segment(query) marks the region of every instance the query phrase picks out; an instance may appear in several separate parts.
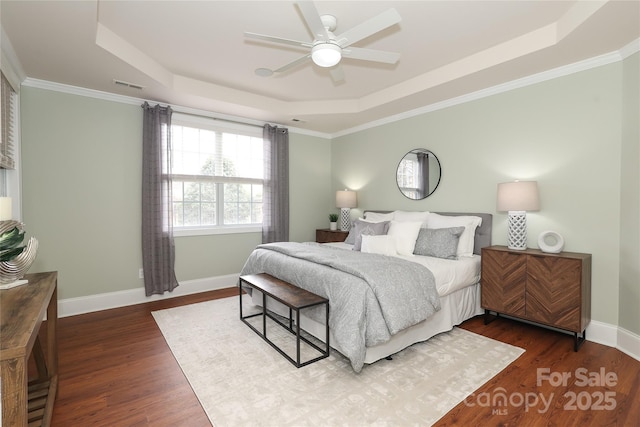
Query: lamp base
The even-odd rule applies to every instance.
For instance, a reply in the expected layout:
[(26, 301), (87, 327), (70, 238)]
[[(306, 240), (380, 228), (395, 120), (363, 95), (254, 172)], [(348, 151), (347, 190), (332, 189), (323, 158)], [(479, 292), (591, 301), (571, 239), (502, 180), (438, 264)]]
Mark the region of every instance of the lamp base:
[(509, 211), (508, 218), (508, 248), (514, 250), (523, 250), (527, 249), (527, 236), (526, 213), (525, 211)]
[(351, 226), (350, 215), (350, 208), (341, 208), (341, 219), (340, 230), (343, 231), (349, 231)]

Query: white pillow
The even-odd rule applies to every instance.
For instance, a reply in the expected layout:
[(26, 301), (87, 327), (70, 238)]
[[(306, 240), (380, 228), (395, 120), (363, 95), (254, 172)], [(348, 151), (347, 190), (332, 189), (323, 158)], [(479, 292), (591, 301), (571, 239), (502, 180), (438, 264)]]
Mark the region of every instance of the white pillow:
[(361, 252), (368, 253), (373, 253), (386, 255), (391, 256), (396, 256), (396, 245), (395, 240), (392, 236), (384, 235), (363, 235), (362, 237)]
[(379, 222), (390, 221), (394, 219), (394, 212), (388, 213), (366, 212), (365, 212), (364, 216), (365, 220), (366, 220), (370, 222)]
[(387, 235), (394, 237), (396, 244), (396, 250), (398, 254), (412, 256), (414, 250), (416, 241), (422, 225), (422, 222), (418, 221), (397, 221), (391, 221)]
[(423, 223), (423, 227), (426, 227), (429, 214), (429, 211), (395, 211), (394, 214), (393, 220), (405, 222), (410, 221), (420, 221)]
[(458, 257), (463, 256), (472, 256), (474, 249), (474, 241), (476, 228), (480, 226), (482, 221), (482, 217), (472, 216), (448, 216), (431, 213), (428, 218), (427, 222), (428, 228), (436, 229), (463, 226), (465, 228), (459, 240), (457, 253)]

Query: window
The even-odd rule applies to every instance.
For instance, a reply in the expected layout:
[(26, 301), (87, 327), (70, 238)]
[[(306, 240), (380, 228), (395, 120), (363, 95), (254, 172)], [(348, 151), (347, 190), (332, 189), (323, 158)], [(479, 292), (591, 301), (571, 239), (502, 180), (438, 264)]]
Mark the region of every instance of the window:
[(397, 182), (401, 192), (411, 199), (419, 199), (418, 194), (418, 165), (417, 156), (412, 153), (408, 153), (401, 161), (397, 169)]
[(1, 74), (1, 106), (0, 113), (1, 117), (0, 126), (0, 168), (7, 169), (15, 169), (14, 153), (15, 137), (15, 126), (17, 122), (17, 111), (16, 107), (17, 99), (17, 95), (11, 86), (3, 73)]
[(174, 113), (172, 117), (172, 181), (173, 224), (176, 231), (187, 230), (218, 229), (218, 231), (240, 231), (242, 227), (248, 231), (256, 231), (262, 224), (263, 160), (262, 128), (245, 125), (237, 125), (200, 117)]

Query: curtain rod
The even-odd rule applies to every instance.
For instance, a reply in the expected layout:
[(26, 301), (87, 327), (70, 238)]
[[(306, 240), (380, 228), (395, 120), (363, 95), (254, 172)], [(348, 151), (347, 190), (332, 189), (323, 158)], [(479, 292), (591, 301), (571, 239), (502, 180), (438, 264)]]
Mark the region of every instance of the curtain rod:
[(184, 114), (220, 121), (254, 127), (263, 128), (265, 123), (270, 125), (289, 129), (286, 125), (275, 123), (265, 122), (261, 124), (261, 123), (256, 120), (249, 119), (248, 118), (246, 122), (238, 120), (229, 119), (227, 118), (217, 117), (204, 110), (195, 109), (190, 107), (179, 106), (175, 106), (170, 104), (162, 103), (156, 103), (159, 105), (171, 107), (174, 112)]
[(203, 114), (198, 114), (190, 112), (186, 112), (178, 110), (179, 109), (174, 109), (175, 112), (209, 119), (217, 121), (221, 121), (229, 123), (238, 124), (242, 125), (262, 128), (264, 126), (258, 124), (239, 121), (240, 120), (233, 120), (220, 118)]
[(171, 106), (174, 111), (178, 113), (187, 114), (215, 120), (238, 124), (248, 126), (263, 128), (264, 124), (270, 124), (274, 126), (283, 127), (288, 127), (281, 124), (267, 122), (261, 123), (255, 120), (247, 119), (246, 122), (238, 120), (231, 119), (218, 117), (211, 115), (207, 114), (207, 112), (202, 110), (193, 109), (189, 107)]

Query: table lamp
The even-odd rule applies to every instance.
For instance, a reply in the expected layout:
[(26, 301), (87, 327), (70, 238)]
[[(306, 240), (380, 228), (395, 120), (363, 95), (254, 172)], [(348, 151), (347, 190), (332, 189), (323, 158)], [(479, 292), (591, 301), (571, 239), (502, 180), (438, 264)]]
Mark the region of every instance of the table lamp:
[(527, 247), (527, 236), (526, 211), (539, 211), (539, 198), (537, 181), (515, 181), (515, 182), (498, 183), (497, 202), (497, 211), (508, 211), (508, 248), (516, 250), (525, 250)]
[(345, 189), (345, 190), (336, 192), (336, 207), (341, 208), (341, 220), (340, 229), (343, 231), (349, 231), (351, 223), (350, 220), (350, 209), (357, 206), (357, 199), (356, 192)]

